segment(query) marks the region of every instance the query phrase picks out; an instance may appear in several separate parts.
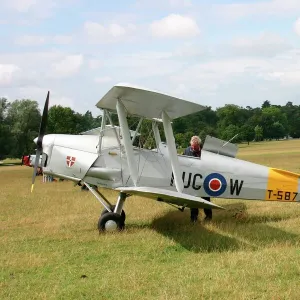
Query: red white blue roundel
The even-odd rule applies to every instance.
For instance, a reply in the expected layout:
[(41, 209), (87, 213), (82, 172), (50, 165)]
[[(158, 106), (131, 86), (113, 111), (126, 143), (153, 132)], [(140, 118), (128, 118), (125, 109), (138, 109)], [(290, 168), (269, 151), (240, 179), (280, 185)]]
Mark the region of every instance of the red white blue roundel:
[(207, 176), (204, 181), (204, 189), (206, 193), (210, 196), (215, 197), (217, 197), (224, 193), (224, 192), (226, 189), (227, 183), (225, 177), (220, 174), (216, 173), (212, 173)]

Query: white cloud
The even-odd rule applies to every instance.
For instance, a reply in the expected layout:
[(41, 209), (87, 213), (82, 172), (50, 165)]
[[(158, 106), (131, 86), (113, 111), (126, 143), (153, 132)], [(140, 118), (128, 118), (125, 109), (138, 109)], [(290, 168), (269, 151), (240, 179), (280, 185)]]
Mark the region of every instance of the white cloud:
[(116, 23), (109, 24), (108, 26), (105, 26), (99, 23), (90, 21), (86, 21), (84, 24), (84, 31), (86, 34), (90, 42), (97, 43), (101, 43), (118, 42), (133, 35), (136, 30), (136, 29), (135, 25), (131, 24), (129, 24), (122, 26)]
[(259, 72), (263, 72), (271, 67), (270, 63), (264, 59), (256, 58), (229, 58), (225, 59), (222, 59), (210, 61), (211, 62), (200, 63), (192, 65), (181, 72), (172, 76), (171, 79), (176, 82), (183, 84), (187, 84), (195, 86), (199, 88), (203, 89), (203, 91), (208, 90), (215, 89), (218, 84), (228, 84), (237, 81), (240, 76), (247, 74), (251, 75)]
[(57, 63), (53, 63), (52, 66), (53, 75), (55, 76), (62, 77), (67, 77), (72, 75), (78, 72), (83, 63), (83, 55), (79, 54), (81, 55), (69, 55), (65, 57)]
[(191, 0), (168, 0), (169, 5), (172, 7), (191, 7), (192, 5), (192, 4)]
[(240, 3), (224, 4), (220, 4), (214, 5), (215, 11), (221, 16), (230, 19), (235, 19), (244, 17), (248, 17), (252, 15), (278, 15), (285, 16), (288, 14), (292, 14), (300, 12), (300, 1), (296, 0), (271, 0), (273, 1), (268, 1), (249, 3)]
[(93, 80), (97, 83), (107, 83), (112, 81), (112, 78), (108, 76), (103, 76), (105, 77), (97, 77)]
[(33, 46), (41, 45), (45, 43), (46, 42), (46, 38), (43, 36), (42, 36), (25, 35), (20, 37), (19, 37), (15, 39), (15, 43), (19, 45), (28, 46), (28, 45)]
[(193, 42), (188, 42), (190, 43), (183, 43), (180, 47), (176, 49), (172, 52), (172, 56), (174, 56), (182, 58), (187, 58), (191, 57), (194, 58), (201, 57), (202, 59), (210, 53), (210, 51), (206, 45)]
[[(49, 89), (49, 88), (43, 88), (39, 86), (32, 86), (28, 85), (30, 86), (23, 87), (18, 90), (19, 98), (30, 99), (35, 100), (39, 103), (40, 107), (41, 111), (42, 110), (44, 105), (47, 93)], [(59, 91), (52, 88), (50, 88), (50, 96), (49, 103), (49, 107), (56, 105), (62, 105), (60, 106), (70, 107), (74, 109), (74, 101), (72, 98), (65, 96), (60, 92)]]
[(188, 92), (188, 89), (186, 85), (181, 83), (179, 83), (173, 92), (174, 96), (180, 97), (184, 97)]
[[(84, 58), (82, 54), (65, 53), (61, 51), (57, 51), (53, 50), (48, 52), (32, 52), (0, 54), (0, 65), (12, 65), (17, 66), (23, 71), (14, 71), (10, 77), (8, 75), (4, 78), (11, 78), (10, 82), (6, 87), (15, 89), (21, 87), (30, 86), (39, 84), (44, 86), (55, 82), (59, 85), (63, 84), (59, 81), (63, 78), (69, 77), (77, 73), (81, 68), (84, 62)], [(10, 68), (9, 70), (15, 70)], [(7, 70), (5, 74), (8, 74)]]
[(189, 38), (197, 36), (201, 32), (195, 20), (189, 17), (176, 14), (172, 14), (162, 19), (154, 22), (150, 25), (150, 31), (153, 36), (161, 38)]
[(58, 95), (54, 94), (51, 98), (51, 106), (58, 105), (65, 107), (69, 107), (73, 109), (75, 109), (74, 100), (72, 98)]
[(38, 67), (49, 66), (49, 63), (62, 58), (64, 54), (62, 52), (53, 50), (54, 51), (36, 52), (28, 52), (0, 54), (0, 63), (6, 63), (15, 64), (22, 67), (22, 69), (24, 69), (32, 67), (34, 68), (38, 66)]
[(55, 12), (60, 8), (65, 7), (69, 7), (77, 1), (82, 1), (80, 0), (0, 0), (0, 11), (7, 20), (7, 23), (17, 25), (36, 25), (43, 19), (55, 16)]
[(32, 18), (39, 19), (43, 18), (48, 17), (52, 14), (52, 10), (56, 7), (59, 2), (56, 0), (46, 0), (48, 1), (40, 0), (1, 0), (4, 2), (0, 3), (0, 9), (2, 5), (2, 11), (6, 11), (9, 13), (15, 13), (26, 16), (30, 16)]
[(17, 87), (35, 84), (38, 82), (43, 82), (44, 80), (48, 80), (51, 75), (48, 70), (51, 70), (51, 65), (63, 59), (66, 54), (55, 50), (47, 52), (28, 52), (0, 54), (0, 64), (9, 64), (18, 66), (23, 72), (16, 72), (10, 85), (10, 87)]
[(276, 71), (265, 74), (262, 74), (261, 77), (266, 80), (276, 81), (281, 83), (284, 86), (290, 86), (299, 85), (300, 83), (300, 71), (298, 70), (293, 70), (289, 71)]
[(230, 50), (233, 50), (233, 54), (244, 55), (253, 55), (262, 57), (263, 56), (270, 56), (278, 54), (290, 49), (291, 49), (291, 45), (283, 38), (280, 35), (266, 32), (263, 32), (257, 36), (249, 38), (242, 38), (236, 39), (232, 41), (231, 46), (232, 46)]
[(135, 7), (138, 8), (148, 8), (163, 9), (168, 8), (173, 9), (175, 8), (180, 9), (189, 8), (193, 5), (191, 0), (163, 0), (165, 1), (159, 0), (137, 0), (135, 4)]
[(8, 0), (10, 1), (5, 1), (6, 5), (10, 8), (18, 11), (19, 12), (27, 12), (31, 9), (36, 5), (38, 4), (38, 1), (36, 0)]
[(73, 36), (67, 35), (56, 35), (54, 36), (53, 36), (51, 40), (52, 40), (53, 43), (58, 44), (70, 44), (72, 41), (73, 40)]
[(300, 18), (298, 18), (294, 24), (294, 30), (296, 33), (296, 34), (300, 36)]
[(0, 86), (6, 86), (11, 84), (13, 80), (16, 75), (16, 73), (20, 72), (21, 70), (17, 65), (11, 64), (0, 64)]
[(300, 49), (293, 49), (276, 56), (268, 58), (260, 57), (235, 57), (214, 59), (210, 61), (191, 65), (180, 72), (170, 76), (170, 81), (181, 96), (192, 100), (199, 101), (203, 104), (209, 104), (215, 107), (216, 105), (220, 106), (226, 103), (236, 103), (240, 105), (260, 105), (261, 101), (268, 99), (273, 103), (283, 104), (287, 101), (299, 102), (298, 95), (298, 87), (300, 83)]
[(46, 44), (68, 44), (73, 40), (72, 36), (64, 35), (49, 36), (29, 35), (25, 35), (19, 37), (15, 39), (15, 44), (23, 46), (36, 46)]
[(103, 64), (104, 63), (100, 60), (96, 59), (91, 59), (88, 61), (88, 65), (90, 69), (96, 69), (100, 68)]
[(267, 72), (262, 72), (258, 75), (263, 79), (268, 81), (272, 81), (283, 86), (292, 86), (297, 87), (300, 83), (300, 59), (299, 61), (300, 53), (300, 49), (293, 49), (295, 50), (288, 51), (282, 55), (278, 56), (270, 61), (272, 66), (265, 71)]
[(131, 80), (139, 80), (145, 78), (150, 78), (156, 76), (163, 76), (170, 75), (175, 72), (176, 72), (183, 66), (184, 62), (181, 60), (176, 60), (171, 52), (147, 52), (143, 53), (133, 53), (129, 55), (121, 55), (107, 60), (103, 63), (103, 67), (116, 71), (118, 79), (120, 78), (120, 81), (124, 81), (124, 74), (126, 74), (126, 81)]

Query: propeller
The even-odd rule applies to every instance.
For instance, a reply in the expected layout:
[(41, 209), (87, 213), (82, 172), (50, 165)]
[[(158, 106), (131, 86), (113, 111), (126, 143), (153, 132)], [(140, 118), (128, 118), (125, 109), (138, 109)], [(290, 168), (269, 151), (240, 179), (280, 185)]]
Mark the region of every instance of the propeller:
[(43, 150), (42, 145), (43, 138), (45, 134), (46, 130), (47, 121), (48, 117), (48, 112), (49, 98), (50, 92), (48, 91), (44, 107), (41, 121), (40, 126), (38, 138), (36, 144), (37, 144), (36, 155), (34, 166), (34, 170), (33, 172), (32, 179), (31, 194), (33, 191), (35, 180), (36, 174), (39, 161), (41, 155)]

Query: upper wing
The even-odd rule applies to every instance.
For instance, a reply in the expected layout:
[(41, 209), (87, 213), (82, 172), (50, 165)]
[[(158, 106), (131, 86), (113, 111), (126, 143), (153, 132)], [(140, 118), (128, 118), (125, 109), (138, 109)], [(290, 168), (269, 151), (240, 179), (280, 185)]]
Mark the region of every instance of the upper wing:
[(155, 91), (127, 84), (117, 84), (108, 91), (96, 105), (99, 108), (103, 109), (116, 110), (116, 104), (118, 99), (120, 99), (125, 107), (127, 112), (132, 115), (136, 115), (150, 119), (157, 118), (161, 119), (162, 111), (165, 111), (171, 119), (173, 119), (194, 113), (205, 109), (205, 107), (193, 102), (181, 99)]
[(225, 209), (221, 207), (199, 197), (192, 196), (187, 194), (177, 192), (164, 189), (155, 188), (149, 187), (120, 187), (115, 189), (117, 190), (131, 194), (134, 194), (150, 198), (153, 198), (157, 200), (182, 206), (193, 208), (208, 208)]

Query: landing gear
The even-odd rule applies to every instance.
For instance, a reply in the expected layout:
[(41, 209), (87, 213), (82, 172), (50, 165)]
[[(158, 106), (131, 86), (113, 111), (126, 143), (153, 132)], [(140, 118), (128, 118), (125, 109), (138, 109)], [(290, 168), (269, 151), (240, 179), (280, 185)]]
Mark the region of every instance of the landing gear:
[(124, 229), (125, 225), (124, 219), (123, 219), (121, 215), (115, 213), (107, 212), (99, 218), (98, 225), (98, 230), (101, 231), (109, 231), (107, 232), (116, 231), (120, 231)]
[(125, 222), (126, 216), (124, 210), (122, 209), (126, 198), (127, 196), (126, 194), (121, 192), (119, 195), (117, 203), (115, 206), (110, 206), (111, 210), (111, 212), (109, 212), (107, 208), (103, 210), (98, 222), (98, 230), (101, 231), (119, 231), (124, 229), (125, 227)]
[(88, 188), (104, 207), (104, 208), (98, 221), (98, 231), (119, 231), (125, 229), (125, 221), (126, 217), (125, 213), (123, 209), (124, 203), (128, 195), (126, 193), (120, 192), (116, 205), (112, 205), (99, 191), (87, 183), (83, 182), (86, 187)]
[(101, 231), (110, 231), (123, 230), (125, 227), (125, 223), (126, 215), (123, 209), (121, 213), (121, 214), (114, 213), (115, 209), (116, 211), (116, 206), (112, 206), (111, 209), (114, 212), (110, 212), (106, 209), (103, 210), (99, 219), (98, 224), (98, 230)]

